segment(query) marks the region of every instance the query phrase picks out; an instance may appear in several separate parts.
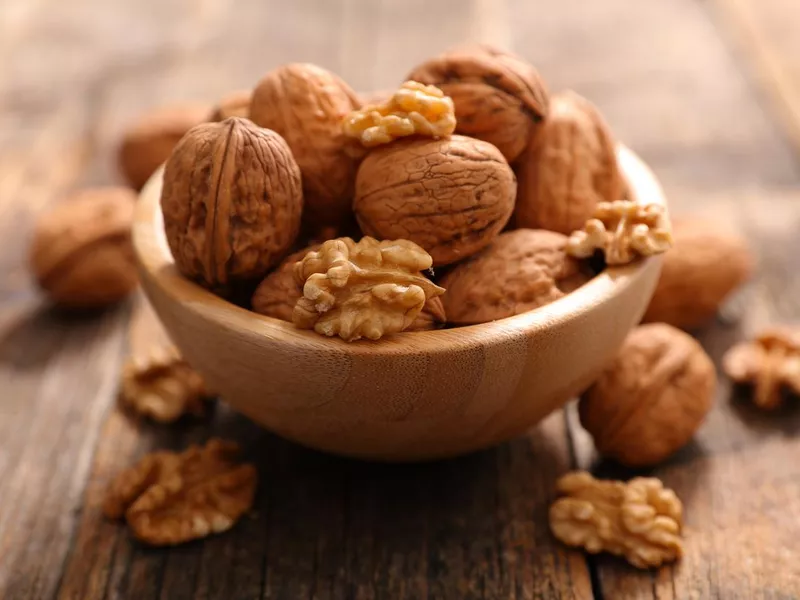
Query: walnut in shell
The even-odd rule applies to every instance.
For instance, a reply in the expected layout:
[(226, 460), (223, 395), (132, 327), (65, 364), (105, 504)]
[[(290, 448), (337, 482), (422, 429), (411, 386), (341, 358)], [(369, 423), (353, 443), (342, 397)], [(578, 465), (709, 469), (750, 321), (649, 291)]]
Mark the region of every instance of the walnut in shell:
[(213, 108), (209, 119), (210, 121), (219, 122), (231, 117), (236, 117), (249, 118), (249, 112), (252, 99), (252, 90), (246, 89), (241, 89), (230, 92), (221, 98)]
[(716, 387), (716, 372), (711, 360), (697, 341), (682, 331), (665, 324), (650, 324), (637, 327), (629, 334), (616, 358), (585, 393), (578, 404), (581, 424), (592, 435), (597, 451), (631, 467), (651, 466), (660, 463), (686, 444), (702, 423), (712, 406)]
[(722, 304), (731, 293), (751, 277), (754, 269), (754, 258), (746, 240), (739, 235), (720, 226), (716, 220), (687, 218), (673, 220), (672, 227), (673, 247), (664, 254), (660, 279), (643, 319), (644, 322), (664, 322), (683, 329), (691, 329), (699, 327), (713, 318)]
[(83, 309), (100, 308), (118, 302), (128, 296), (138, 284), (138, 279), (130, 236), (136, 197), (134, 192), (125, 187), (97, 187), (78, 191), (39, 217), (34, 231), (29, 260), (31, 271), (39, 286), (54, 303), (64, 307)]
[(381, 239), (407, 239), (421, 246), (431, 255), (436, 266), (447, 265), (470, 256), (488, 245), (502, 230), (512, 213), (516, 191), (516, 179), (509, 165), (495, 147), (483, 141), (456, 135), (442, 140), (402, 140), (371, 151), (358, 169), (354, 207), (359, 225), (365, 234)]
[(539, 124), (548, 113), (548, 92), (542, 79), (533, 67), (515, 55), (484, 45), (478, 45), (453, 49), (427, 61), (414, 69), (406, 79), (436, 86), (454, 101), (457, 124), (456, 132), (489, 142), (498, 148), (507, 161), (512, 162), (520, 155)]
[(361, 152), (356, 142), (345, 135), (341, 127), (344, 117), (361, 106), (359, 99), (350, 87), (333, 73), (312, 64), (289, 64), (267, 74), (254, 89), (249, 116), (256, 124), (274, 130), (285, 138), (301, 170), (306, 207), (304, 218), (312, 231), (325, 226), (338, 227), (350, 212), (356, 169)]
[(516, 315), (539, 307), (558, 299), (586, 282), (589, 276), (580, 263), (566, 254), (564, 249), (567, 238), (563, 234), (542, 230), (520, 229), (500, 234), (490, 246), (466, 261), (456, 266), (444, 276), (441, 283), (448, 290), (443, 299), (448, 321), (461, 325), (481, 323)]
[(208, 123), (195, 127), (180, 142), (166, 164), (161, 200), (166, 236), (178, 269), (185, 275), (212, 289), (226, 286), (232, 282), (260, 278), (286, 254), (298, 234), (303, 204), (300, 172), (285, 141), (275, 132), (258, 127), (246, 119), (232, 117), (220, 123)]
[(442, 294), (444, 290), (423, 276), (421, 271), (431, 268), (431, 257), (421, 248), (408, 240), (380, 241), (365, 236), (357, 243), (348, 237), (324, 242), (318, 251), (309, 253), (295, 265), (295, 278), (303, 287), (303, 295), (294, 307), (292, 319), (296, 326), (303, 329), (313, 329), (318, 333), (329, 336), (337, 335), (346, 341), (354, 341), (363, 337), (373, 340), (408, 329), (420, 313), (426, 301)]
[(212, 108), (205, 104), (185, 103), (157, 108), (143, 115), (125, 131), (118, 153), (118, 164), (120, 170), (130, 185), (136, 189), (141, 189), (150, 177), (169, 157), (173, 149), (184, 135), (193, 127), (209, 120)]
[(234, 443), (212, 438), (204, 447), (192, 446), (180, 454), (165, 451), (148, 454), (135, 466), (124, 471), (112, 482), (104, 501), (104, 512), (108, 518), (118, 519), (124, 517), (133, 535), (142, 542), (156, 546), (174, 545), (201, 538), (230, 529), (253, 505), (258, 473), (251, 464), (238, 464), (239, 446)]
[(736, 383), (753, 385), (753, 401), (757, 407), (767, 410), (775, 410), (783, 404), (783, 391), (789, 391), (800, 396), (800, 330), (796, 328), (774, 328), (763, 332), (752, 340), (740, 343), (732, 347), (723, 357), (723, 371)]
[(622, 178), (617, 163), (615, 142), (608, 126), (599, 111), (586, 99), (571, 91), (566, 91), (553, 96), (550, 103), (550, 112), (531, 140), (517, 167), (519, 182), (515, 213), (516, 227), (546, 229), (567, 234), (581, 228), (592, 215), (599, 202), (620, 200), (623, 192)]
[(681, 537), (682, 521), (682, 503), (673, 491), (665, 488), (659, 479), (638, 477), (626, 482), (597, 480), (587, 472), (577, 471), (562, 476), (557, 483), (558, 492), (562, 497), (555, 501), (549, 512), (550, 527), (555, 537), (569, 546), (580, 547), (592, 554), (606, 552), (623, 557), (633, 566), (643, 569), (660, 566), (681, 558), (683, 554), (683, 545)]

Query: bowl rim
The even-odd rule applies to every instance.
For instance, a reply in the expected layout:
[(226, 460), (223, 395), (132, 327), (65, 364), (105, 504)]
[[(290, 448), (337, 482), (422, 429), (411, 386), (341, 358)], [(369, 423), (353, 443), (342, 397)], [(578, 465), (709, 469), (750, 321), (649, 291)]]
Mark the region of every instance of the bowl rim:
[[(323, 353), (385, 355), (402, 355), (460, 350), (477, 345), (483, 346), (504, 343), (514, 334), (528, 336), (556, 328), (623, 293), (653, 268), (660, 268), (661, 255), (651, 256), (627, 265), (607, 267), (584, 285), (552, 303), (520, 314), (489, 322), (438, 330), (393, 334), (377, 342), (369, 340), (346, 342), (336, 337), (327, 337), (310, 330), (298, 330), (291, 323), (256, 313), (231, 303), (179, 274), (166, 241), (160, 204), (164, 165), (162, 165), (151, 177), (142, 189), (136, 206), (132, 234), (135, 258), (146, 295), (150, 295), (149, 286), (155, 286), (198, 318), (213, 321), (217, 325), (251, 340), (261, 337)], [(669, 210), (663, 191), (651, 169), (629, 148), (619, 143), (617, 150), (617, 159), (631, 198), (637, 201), (658, 204)]]

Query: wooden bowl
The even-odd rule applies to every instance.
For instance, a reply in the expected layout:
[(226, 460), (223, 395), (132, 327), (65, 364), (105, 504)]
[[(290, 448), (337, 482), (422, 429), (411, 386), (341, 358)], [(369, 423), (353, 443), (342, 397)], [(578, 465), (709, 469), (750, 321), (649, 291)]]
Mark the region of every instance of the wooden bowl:
[[(554, 303), (520, 315), (485, 324), (428, 332), (401, 333), (382, 340), (348, 343), (295, 328), (289, 323), (252, 313), (223, 300), (178, 274), (165, 238), (160, 208), (161, 172), (157, 172), (143, 190), (136, 213), (133, 238), (144, 290), (172, 339), (188, 360), (231, 406), (276, 434), (310, 447), (341, 455), (388, 461), (424, 460), (453, 456), (488, 447), (519, 435), (587, 387), (619, 349), (628, 331), (639, 322), (659, 277), (661, 257), (652, 257), (628, 266), (608, 268), (587, 284)], [(633, 199), (666, 205), (660, 186), (648, 168), (629, 150), (620, 147), (618, 157)]]

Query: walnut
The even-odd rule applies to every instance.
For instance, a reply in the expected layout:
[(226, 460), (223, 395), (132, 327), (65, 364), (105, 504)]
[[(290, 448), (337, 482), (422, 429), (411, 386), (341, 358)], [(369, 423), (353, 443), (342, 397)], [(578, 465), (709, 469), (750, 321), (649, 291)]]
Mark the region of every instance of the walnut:
[(514, 161), (522, 152), (539, 124), (548, 113), (548, 92), (542, 79), (533, 67), (515, 55), (484, 45), (478, 45), (453, 49), (424, 63), (413, 70), (406, 79), (437, 86), (454, 101), (457, 123), (456, 132), (486, 141), (497, 147), (508, 162)]
[(124, 299), (139, 284), (130, 236), (136, 195), (131, 189), (120, 187), (99, 187), (79, 190), (39, 217), (34, 231), (29, 260), (31, 270), (40, 287), (54, 303), (64, 307), (83, 309), (104, 307)]
[(121, 473), (111, 484), (104, 502), (104, 511), (107, 517), (117, 519), (124, 516), (133, 535), (142, 542), (155, 546), (174, 545), (228, 530), (250, 509), (253, 503), (257, 479), (256, 469), (251, 464), (236, 464), (240, 448), (235, 443), (212, 439), (204, 447), (192, 446), (180, 454), (164, 451), (147, 455), (135, 466)]
[(184, 103), (157, 108), (143, 115), (124, 133), (117, 157), (120, 170), (130, 185), (136, 189), (141, 189), (150, 177), (169, 157), (173, 149), (184, 135), (193, 127), (209, 120), (211, 108), (205, 104)]
[(252, 98), (252, 90), (246, 89), (232, 91), (222, 97), (214, 107), (209, 118), (210, 121), (219, 122), (231, 117), (236, 117), (249, 118), (250, 105)]
[(120, 402), (136, 413), (162, 423), (174, 422), (184, 415), (189, 414), (200, 416), (206, 413), (206, 402), (212, 395), (206, 388), (202, 377), (186, 363), (174, 346), (157, 345), (148, 354), (132, 357), (123, 369), (120, 390)]
[(716, 386), (716, 372), (711, 360), (697, 341), (687, 334), (666, 324), (650, 324), (637, 327), (629, 334), (615, 360), (585, 393), (578, 404), (581, 424), (592, 435), (598, 452), (630, 467), (649, 466), (660, 463), (686, 444), (702, 423), (713, 403)]
[(285, 141), (276, 133), (256, 126), (246, 119), (232, 117), (220, 123), (207, 123), (194, 128), (180, 142), (166, 164), (161, 201), (167, 238), (178, 269), (185, 275), (211, 288), (222, 287), (232, 282), (260, 278), (288, 252), (298, 233), (303, 203), (300, 172)]
[(346, 135), (359, 139), (364, 146), (370, 147), (388, 143), (398, 138), (416, 134), (436, 138), (444, 137), (453, 133), (456, 124), (452, 100), (434, 86), (426, 86), (417, 82), (408, 81), (385, 103), (365, 106), (347, 116), (343, 126)]
[(375, 340), (389, 334), (405, 330), (413, 323), (428, 299), (441, 295), (444, 291), (423, 276), (420, 271), (431, 268), (431, 258), (422, 248), (406, 240), (379, 242), (371, 237), (364, 237), (357, 243), (349, 238), (330, 240), (322, 244), (319, 251), (310, 253), (294, 266), (296, 280), (303, 283), (303, 296), (295, 306), (292, 317), (295, 326), (329, 336), (339, 335), (345, 341), (354, 341), (364, 337)]
[(502, 230), (512, 213), (516, 191), (516, 180), (512, 170), (497, 149), (489, 143), (457, 135), (446, 139), (436, 140), (403, 140), (371, 151), (361, 164), (357, 175), (354, 208), (359, 225), (364, 233), (380, 239), (407, 239), (419, 245), (430, 253), (436, 266), (447, 265), (472, 255), (488, 245)]
[(643, 318), (643, 322), (663, 322), (685, 329), (697, 328), (713, 318), (721, 305), (732, 292), (752, 275), (755, 261), (746, 240), (740, 236), (723, 228), (714, 220), (691, 218), (672, 220), (673, 247), (665, 253), (659, 282)]
[(723, 370), (734, 382), (754, 385), (753, 402), (760, 408), (768, 410), (779, 408), (782, 404), (784, 389), (800, 396), (800, 330), (791, 328), (775, 328), (764, 332), (751, 341), (747, 341), (734, 346), (723, 356)]
[(617, 164), (615, 140), (601, 114), (594, 105), (574, 92), (568, 91), (552, 96), (549, 114), (532, 138), (526, 151), (519, 160), (517, 171), (519, 182), (515, 213), (516, 227), (547, 229), (567, 234), (581, 228), (592, 215), (599, 202), (620, 200), (623, 192), (622, 178)]
[(361, 106), (361, 102), (349, 86), (335, 75), (326, 70), (311, 64), (289, 64), (268, 73), (255, 88), (250, 109), (250, 118), (257, 124), (274, 130), (285, 138), (301, 170), (306, 205), (304, 219), (312, 231), (324, 226), (338, 227), (350, 214), (356, 169), (361, 153), (356, 142), (346, 136), (342, 130), (342, 122), (345, 116)]
[(630, 263), (639, 256), (647, 256), (665, 252), (672, 246), (672, 237), (669, 221), (662, 206), (653, 204), (642, 205), (634, 201), (619, 200), (611, 202), (602, 202), (597, 205), (593, 217), (586, 222), (583, 229), (573, 232), (567, 244), (567, 253), (579, 258), (589, 258), (597, 248), (604, 252), (607, 265), (618, 265)]
[(448, 321), (459, 324), (472, 324), (486, 322), (511, 316), (535, 309), (558, 299), (586, 282), (590, 277), (582, 270), (579, 262), (565, 254), (564, 248), (567, 238), (562, 234), (541, 230), (520, 229), (501, 234), (483, 251), (457, 266), (443, 277), (441, 285), (448, 290), (443, 299)]
[(683, 556), (683, 545), (681, 537), (682, 521), (682, 503), (673, 491), (665, 488), (659, 479), (638, 477), (626, 482), (597, 480), (587, 472), (577, 471), (562, 476), (557, 483), (558, 492), (564, 496), (554, 502), (549, 511), (550, 527), (555, 537), (569, 546), (580, 547), (593, 554), (605, 551), (624, 558), (633, 566), (644, 569), (675, 561)]

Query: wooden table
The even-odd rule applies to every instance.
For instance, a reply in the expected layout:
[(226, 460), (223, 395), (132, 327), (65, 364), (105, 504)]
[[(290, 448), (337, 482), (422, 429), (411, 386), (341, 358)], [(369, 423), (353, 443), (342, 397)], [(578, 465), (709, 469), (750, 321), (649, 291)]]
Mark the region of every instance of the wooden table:
[[(791, 321), (800, 315), (800, 161), (800, 64), (798, 60), (800, 13), (796, 0), (629, 0), (534, 2), (527, 0), (174, 0), (5, 0), (0, 3), (0, 563), (0, 598), (234, 599), (573, 598), (647, 598), (800, 599), (800, 408), (795, 404), (776, 414), (759, 414), (721, 378), (716, 407), (694, 443), (654, 472), (681, 495), (686, 507), (687, 555), (680, 565), (642, 573), (611, 557), (590, 558), (557, 545), (548, 532), (546, 515), (558, 474), (579, 466), (628, 477), (632, 474), (598, 462), (571, 406), (512, 443), (458, 460), (420, 466), (375, 466), (326, 456), (283, 442), (221, 406), (211, 421), (169, 427), (133, 423), (116, 410), (114, 400), (120, 366), (128, 350), (130, 305), (90, 318), (66, 317), (46, 308), (32, 286), (23, 263), (35, 213), (75, 186), (115, 181), (114, 151), (122, 127), (144, 109), (178, 99), (215, 99), (228, 90), (253, 84), (266, 70), (287, 61), (311, 61), (333, 69), (361, 91), (392, 86), (423, 57), (468, 39), (507, 45), (538, 65), (554, 90), (570, 86), (597, 102), (621, 138), (641, 154), (662, 178), (676, 213), (698, 211), (739, 225), (751, 240), (762, 264), (756, 279), (698, 336), (716, 361), (735, 340), (768, 323)], [(255, 513), (227, 534), (168, 550), (149, 550), (132, 541), (122, 526), (104, 520), (99, 509), (104, 489), (113, 476), (152, 448), (180, 448), (213, 435), (239, 438), (262, 472)]]

